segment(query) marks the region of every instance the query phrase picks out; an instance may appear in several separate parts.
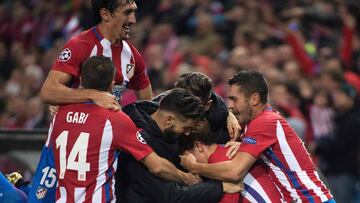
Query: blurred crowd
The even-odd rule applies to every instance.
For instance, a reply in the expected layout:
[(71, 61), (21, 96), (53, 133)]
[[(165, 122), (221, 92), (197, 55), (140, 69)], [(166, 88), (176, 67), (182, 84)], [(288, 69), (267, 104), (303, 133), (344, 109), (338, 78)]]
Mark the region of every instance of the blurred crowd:
[[(305, 143), (310, 152), (318, 157), (317, 163), (330, 181), (343, 182), (352, 186), (359, 175), (360, 151), (360, 107), (358, 98), (360, 94), (360, 25), (360, 1), (324, 0), (260, 0), (256, 1), (236, 0), (152, 0), (150, 1), (137, 1), (138, 7), (137, 23), (132, 26), (131, 40), (143, 55), (155, 94), (171, 88), (178, 75), (190, 71), (200, 71), (212, 78), (217, 93), (226, 99), (226, 83), (228, 78), (237, 71), (244, 68), (260, 69), (266, 76), (270, 84), (270, 103), (283, 114)], [(21, 129), (47, 128), (50, 118), (47, 109), (37, 94), (47, 74), (66, 41), (74, 35), (93, 26), (91, 7), (89, 0), (51, 0), (2, 0), (0, 4), (0, 128)], [(130, 102), (133, 96), (130, 92), (123, 102)]]

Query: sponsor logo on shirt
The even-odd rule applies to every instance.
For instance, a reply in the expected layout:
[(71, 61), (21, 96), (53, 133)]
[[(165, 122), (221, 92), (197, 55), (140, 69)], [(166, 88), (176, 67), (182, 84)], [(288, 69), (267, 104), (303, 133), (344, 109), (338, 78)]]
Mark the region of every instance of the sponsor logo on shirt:
[(63, 49), (59, 55), (59, 59), (61, 62), (65, 62), (69, 60), (71, 57), (71, 52), (69, 48), (64, 48), (66, 49)]
[(245, 143), (250, 144), (256, 144), (256, 139), (254, 138), (248, 137), (244, 137), (242, 141)]
[(137, 131), (136, 136), (140, 143), (141, 142), (143, 144), (147, 144), (145, 140), (140, 133), (139, 131), (138, 133)]
[(39, 186), (36, 192), (36, 196), (39, 200), (44, 198), (46, 196), (47, 190), (47, 189), (40, 186)]

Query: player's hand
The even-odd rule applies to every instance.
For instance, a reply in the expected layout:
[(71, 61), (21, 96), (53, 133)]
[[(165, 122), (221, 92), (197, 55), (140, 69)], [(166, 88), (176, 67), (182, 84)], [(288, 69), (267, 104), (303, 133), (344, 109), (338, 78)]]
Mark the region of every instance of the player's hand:
[(226, 193), (238, 193), (244, 190), (244, 186), (243, 182), (240, 182), (235, 184), (235, 183), (224, 182), (222, 183), (223, 185), (223, 192)]
[(115, 100), (115, 96), (108, 92), (100, 91), (98, 91), (91, 97), (93, 102), (98, 105), (105, 108), (110, 109), (117, 111), (121, 109), (121, 107), (119, 103)]
[(50, 115), (53, 116), (57, 113), (59, 106), (55, 105), (50, 105), (49, 108)]
[(202, 183), (202, 180), (199, 175), (191, 173), (186, 173), (186, 175), (184, 179), (183, 178), (184, 185), (185, 183), (188, 187), (189, 186), (200, 183), (201, 181)]
[(241, 143), (242, 142), (230, 141), (229, 142), (228, 141), (224, 147), (229, 147), (229, 148), (226, 153), (226, 156), (230, 159), (234, 158), (237, 153)]
[(181, 164), (183, 167), (191, 172), (192, 168), (192, 165), (196, 163), (196, 159), (190, 152), (189, 154), (183, 155), (180, 156), (181, 160)]
[(227, 127), (231, 140), (237, 140), (240, 136), (241, 127), (240, 126), (237, 119), (233, 113), (229, 111), (227, 118)]

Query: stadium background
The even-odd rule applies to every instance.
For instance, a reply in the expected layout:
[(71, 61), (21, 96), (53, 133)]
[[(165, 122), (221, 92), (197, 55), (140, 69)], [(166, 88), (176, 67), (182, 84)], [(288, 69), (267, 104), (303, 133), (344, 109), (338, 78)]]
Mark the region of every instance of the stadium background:
[[(212, 78), (217, 93), (226, 98), (226, 81), (233, 73), (243, 68), (255, 68), (261, 70), (266, 76), (270, 84), (270, 103), (284, 115), (303, 140), (318, 166), (330, 177), (344, 175), (356, 182), (359, 189), (360, 150), (352, 150), (351, 156), (347, 156), (348, 149), (359, 149), (360, 125), (359, 95), (360, 91), (360, 45), (359, 34), (360, 6), (358, 1), (325, 0), (260, 0), (256, 1), (236, 0), (147, 0), (138, 2), (137, 23), (132, 26), (131, 40), (144, 56), (155, 95), (171, 87), (179, 74), (190, 71), (200, 71)], [(86, 0), (27, 0), (1, 0), (0, 5), (0, 170), (5, 173), (20, 170), (25, 174), (25, 178), (30, 179), (37, 163), (50, 119), (47, 109), (37, 94), (47, 74), (66, 41), (74, 35), (93, 26), (90, 1)], [(350, 169), (335, 161), (329, 163), (330, 155), (318, 153), (319, 147), (334, 139), (340, 139), (343, 145), (324, 145), (331, 150), (333, 146), (339, 156), (343, 153), (345, 161), (354, 163)], [(123, 98), (124, 105), (135, 100), (134, 94), (129, 90)], [(354, 101), (354, 107), (347, 109), (348, 101)], [(346, 132), (338, 129), (344, 129), (344, 123), (338, 120), (346, 120)], [(344, 187), (353, 183), (344, 181)], [(344, 114), (347, 110), (352, 113)]]

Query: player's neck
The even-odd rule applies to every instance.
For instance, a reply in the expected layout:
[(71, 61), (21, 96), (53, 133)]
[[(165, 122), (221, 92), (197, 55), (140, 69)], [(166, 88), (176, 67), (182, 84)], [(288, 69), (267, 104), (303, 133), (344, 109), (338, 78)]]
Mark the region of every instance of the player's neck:
[(216, 150), (218, 146), (216, 145), (218, 144), (212, 144), (208, 146), (209, 156), (210, 157)]
[(257, 106), (253, 108), (252, 119), (253, 119), (255, 118), (265, 110), (267, 106), (267, 104), (265, 104), (259, 103), (258, 106)]
[(158, 126), (161, 131), (163, 132), (164, 126), (161, 124), (164, 123), (163, 120), (163, 115), (161, 115), (161, 112), (157, 111), (150, 115), (151, 117), (155, 122)]
[(108, 25), (104, 23), (99, 23), (97, 26), (100, 32), (103, 36), (103, 37), (111, 42), (111, 44), (113, 44), (118, 41), (115, 36), (112, 35), (111, 29), (109, 29)]

